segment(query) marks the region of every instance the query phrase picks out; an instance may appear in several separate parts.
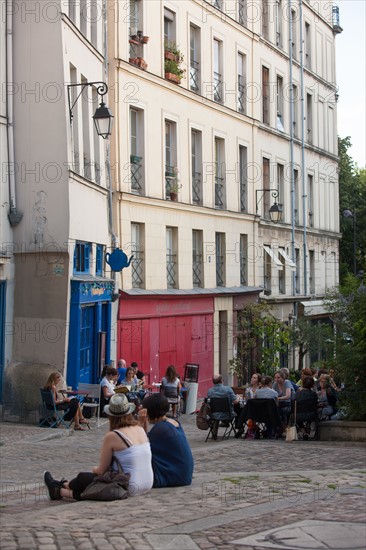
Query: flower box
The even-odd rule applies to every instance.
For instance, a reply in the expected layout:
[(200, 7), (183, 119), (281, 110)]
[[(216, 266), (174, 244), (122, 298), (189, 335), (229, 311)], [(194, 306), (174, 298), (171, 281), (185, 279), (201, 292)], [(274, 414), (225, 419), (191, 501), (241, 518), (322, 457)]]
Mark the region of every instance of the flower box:
[(165, 78), (175, 83), (180, 84), (182, 78), (175, 74), (167, 72), (165, 72)]

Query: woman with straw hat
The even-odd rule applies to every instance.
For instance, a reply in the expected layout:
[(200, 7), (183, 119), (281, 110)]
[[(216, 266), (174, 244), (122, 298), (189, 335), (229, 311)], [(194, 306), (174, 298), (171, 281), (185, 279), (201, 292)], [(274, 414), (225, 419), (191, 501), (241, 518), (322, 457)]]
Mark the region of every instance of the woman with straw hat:
[(93, 472), (82, 472), (75, 478), (68, 482), (63, 479), (59, 481), (53, 479), (49, 471), (44, 473), (44, 480), (51, 500), (65, 498), (81, 500), (81, 495), (86, 488), (93, 480), (95, 476), (104, 474), (110, 467), (113, 457), (117, 458), (121, 464), (124, 472), (130, 474), (128, 492), (129, 496), (143, 494), (149, 491), (153, 485), (153, 475), (150, 443), (144, 430), (135, 419), (132, 414), (135, 409), (135, 404), (129, 403), (125, 394), (115, 394), (110, 399), (109, 405), (104, 406), (104, 413), (109, 417), (110, 429), (104, 438), (100, 455), (99, 465), (93, 468)]

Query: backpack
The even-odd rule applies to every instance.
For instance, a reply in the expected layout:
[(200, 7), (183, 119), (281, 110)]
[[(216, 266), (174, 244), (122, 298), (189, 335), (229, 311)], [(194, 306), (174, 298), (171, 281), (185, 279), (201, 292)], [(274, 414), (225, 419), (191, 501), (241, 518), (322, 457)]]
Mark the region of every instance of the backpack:
[(210, 426), (209, 424), (210, 412), (211, 414), (210, 406), (204, 401), (201, 406), (199, 411), (196, 416), (196, 425), (198, 429), (203, 430), (208, 430)]

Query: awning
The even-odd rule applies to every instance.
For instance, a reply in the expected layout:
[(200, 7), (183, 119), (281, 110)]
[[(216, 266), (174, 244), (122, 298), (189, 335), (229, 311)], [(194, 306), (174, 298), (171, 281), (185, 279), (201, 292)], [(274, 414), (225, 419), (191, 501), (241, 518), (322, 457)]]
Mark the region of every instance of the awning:
[(330, 311), (325, 309), (323, 300), (314, 300), (312, 301), (300, 302), (301, 306), (303, 306), (303, 315), (306, 316), (318, 316), (322, 315), (322, 316), (326, 315), (330, 315)]
[(263, 245), (263, 247), (264, 249), (271, 258), (273, 262), (278, 270), (283, 270), (283, 266), (282, 262), (278, 259), (271, 248), (265, 245)]
[(279, 248), (278, 247), (278, 251), (284, 259), (286, 264), (289, 266), (292, 271), (295, 271), (296, 269), (296, 265), (291, 259), (285, 252), (283, 249)]

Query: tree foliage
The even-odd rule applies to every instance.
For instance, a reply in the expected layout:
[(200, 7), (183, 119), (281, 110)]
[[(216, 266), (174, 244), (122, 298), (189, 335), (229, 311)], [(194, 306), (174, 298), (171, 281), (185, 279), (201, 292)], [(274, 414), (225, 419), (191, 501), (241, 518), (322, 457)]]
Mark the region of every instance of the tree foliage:
[(345, 385), (345, 389), (342, 394), (343, 403), (350, 419), (359, 420), (366, 420), (366, 379), (365, 375), (366, 357), (366, 287), (361, 279), (352, 275), (347, 275), (339, 291), (334, 291), (328, 294), (325, 300), (325, 304), (336, 326), (335, 366), (337, 375)]
[(280, 362), (281, 354), (285, 354), (291, 341), (291, 330), (286, 324), (279, 320), (271, 313), (270, 308), (267, 304), (259, 303), (261, 304), (248, 304), (238, 313), (237, 334), (237, 354), (230, 362), (230, 371), (237, 375), (239, 382), (248, 382), (252, 372), (257, 372), (272, 374), (280, 367)]
[(356, 249), (357, 271), (361, 270), (365, 272), (366, 264), (366, 169), (359, 169), (347, 152), (351, 145), (351, 141), (350, 137), (338, 138), (339, 170), (339, 192), (340, 214), (340, 229), (342, 234), (342, 238), (340, 242), (340, 277), (343, 282), (348, 273), (353, 273), (354, 259), (354, 243), (353, 218), (345, 218), (342, 214), (344, 210), (349, 210), (356, 214)]
[(327, 361), (327, 367), (329, 367), (332, 359), (334, 343), (333, 338), (333, 328), (328, 324), (320, 322), (315, 322), (310, 318), (303, 317), (298, 319), (294, 325), (292, 334), (293, 340), (293, 345), (298, 349), (298, 370), (301, 371), (303, 367), (304, 357), (308, 354)]

